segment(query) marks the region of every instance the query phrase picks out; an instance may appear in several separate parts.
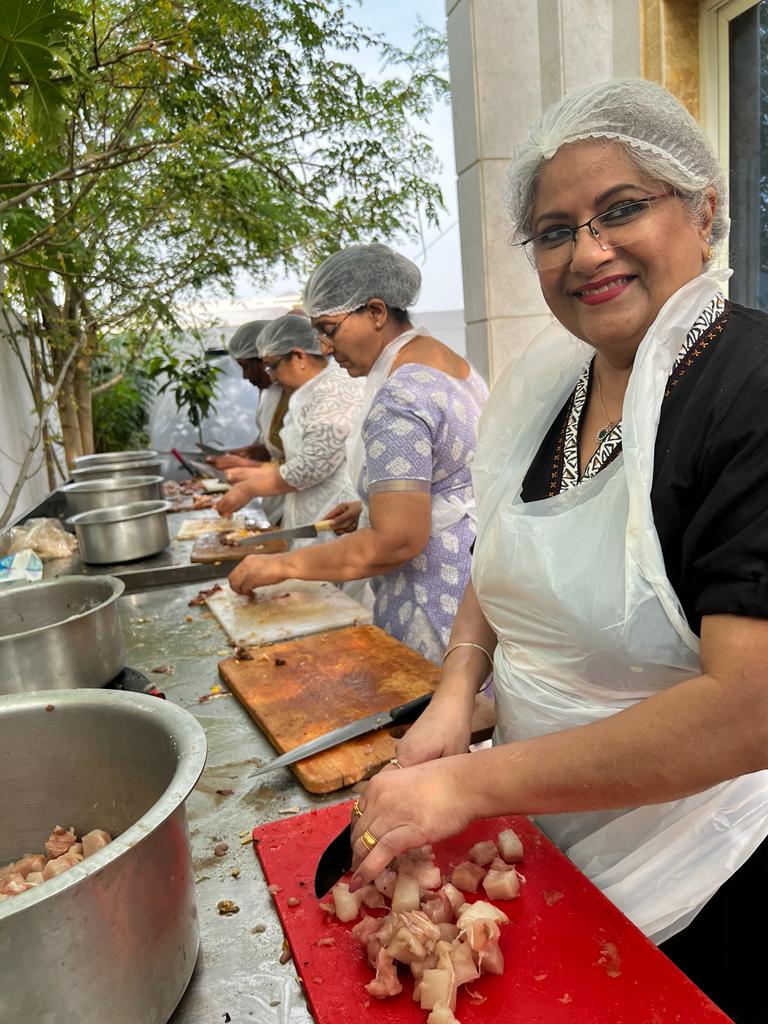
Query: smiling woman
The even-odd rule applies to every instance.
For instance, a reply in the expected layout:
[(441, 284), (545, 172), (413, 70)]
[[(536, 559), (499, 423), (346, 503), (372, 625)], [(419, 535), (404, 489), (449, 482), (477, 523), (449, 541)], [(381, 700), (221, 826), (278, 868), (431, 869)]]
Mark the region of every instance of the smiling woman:
[[(518, 242), (530, 250), (544, 297), (557, 319), (505, 372), (488, 398), (472, 471), (479, 516), (471, 579), (455, 621), (439, 690), (398, 746), (399, 771), (384, 771), (370, 782), (353, 828), (357, 888), (404, 850), (440, 840), (473, 819), (504, 813), (530, 814), (584, 872), (740, 1024), (765, 1021), (762, 978), (768, 947), (760, 913), (768, 871), (768, 481), (764, 466), (768, 444), (768, 316), (727, 302), (708, 263), (728, 228), (723, 174), (698, 125), (669, 93), (648, 81), (603, 82), (567, 97), (534, 125), (509, 172), (507, 202)], [(487, 673), (482, 650), (493, 650), (497, 725), (494, 748), (466, 755), (473, 696)], [(366, 831), (378, 841), (371, 852), (361, 840)]]

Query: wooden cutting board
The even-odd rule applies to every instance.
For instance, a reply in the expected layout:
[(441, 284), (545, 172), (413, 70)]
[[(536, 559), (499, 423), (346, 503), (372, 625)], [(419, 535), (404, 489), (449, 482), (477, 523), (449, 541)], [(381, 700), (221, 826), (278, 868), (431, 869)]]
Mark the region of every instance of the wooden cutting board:
[(227, 545), (222, 543), (221, 538), (223, 534), (230, 531), (204, 534), (195, 541), (190, 554), (190, 561), (198, 563), (237, 562), (252, 554), (272, 554), (286, 552), (289, 546), (287, 540), (269, 540), (268, 533), (265, 534), (263, 543), (244, 546)]
[(238, 647), (256, 646), (371, 621), (372, 613), (331, 583), (288, 580), (281, 584), (261, 587), (256, 590), (253, 598), (236, 594), (227, 587), (206, 598), (209, 607), (227, 634)]
[[(486, 975), (459, 990), (455, 1014), (462, 1024), (729, 1024), (729, 1019), (648, 940), (531, 822), (521, 816), (477, 820), (464, 832), (434, 846), (437, 862), (444, 872), (466, 858), (467, 849), (477, 841), (495, 838), (502, 829), (512, 826), (524, 842), (524, 860), (519, 869), (525, 880), (518, 900), (496, 902), (511, 920), (501, 927), (500, 946), (505, 958), (505, 972), (499, 976)], [(313, 896), (314, 871), (321, 852), (350, 820), (351, 803), (347, 802), (253, 829), (253, 839), (268, 883), (281, 888), (273, 898), (316, 1024), (365, 1021), (374, 1024), (426, 1024), (427, 1014), (413, 1000), (410, 972), (402, 971), (403, 993), (382, 1001), (368, 996), (363, 987), (373, 977), (362, 948), (350, 935), (352, 925), (327, 916)], [(317, 940), (328, 935), (335, 945), (318, 947)], [(473, 1003), (468, 988), (486, 1001)]]
[[(252, 650), (253, 661), (227, 659), (219, 664), (220, 674), (276, 748), (276, 756), (337, 727), (406, 702), (435, 689), (439, 680), (440, 668), (375, 626), (358, 626)], [(307, 791), (320, 794), (335, 791), (372, 775), (395, 756), (395, 739), (403, 731), (402, 727), (373, 732), (301, 761), (291, 768)], [(493, 702), (482, 697), (474, 728), (487, 736), (494, 719)]]

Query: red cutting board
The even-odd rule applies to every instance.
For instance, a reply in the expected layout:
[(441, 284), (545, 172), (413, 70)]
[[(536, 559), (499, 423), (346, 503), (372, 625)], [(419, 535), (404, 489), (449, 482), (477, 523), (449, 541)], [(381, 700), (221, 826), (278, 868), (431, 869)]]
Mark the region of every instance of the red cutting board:
[[(436, 859), (444, 873), (466, 857), (468, 848), (481, 839), (495, 838), (502, 829), (513, 827), (523, 841), (525, 858), (519, 869), (526, 880), (519, 900), (495, 902), (510, 917), (510, 924), (501, 926), (501, 947), (506, 961), (503, 976), (485, 975), (468, 987), (487, 1000), (475, 1005), (462, 988), (459, 992), (455, 1014), (461, 1024), (728, 1024), (729, 1019), (611, 904), (532, 823), (522, 816), (475, 821), (464, 833), (435, 846)], [(314, 869), (321, 852), (350, 819), (351, 803), (344, 803), (253, 829), (253, 838), (268, 883), (283, 887), (274, 900), (316, 1024), (343, 1024), (362, 1020), (376, 1024), (426, 1024), (427, 1013), (413, 1001), (409, 972), (401, 972), (402, 994), (382, 1001), (369, 997), (363, 987), (373, 976), (362, 947), (349, 935), (352, 924), (342, 924), (320, 909), (313, 890)], [(336, 939), (333, 947), (316, 947), (316, 941), (327, 935)], [(290, 896), (301, 899), (297, 907), (286, 905)]]

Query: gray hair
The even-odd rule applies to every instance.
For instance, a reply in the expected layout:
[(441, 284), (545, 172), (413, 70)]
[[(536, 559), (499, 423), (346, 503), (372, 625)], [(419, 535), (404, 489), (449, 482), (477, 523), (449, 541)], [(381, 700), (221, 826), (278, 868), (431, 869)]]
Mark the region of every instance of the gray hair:
[(565, 144), (593, 139), (611, 141), (621, 145), (639, 173), (664, 183), (675, 190), (690, 212), (692, 219), (700, 222), (708, 188), (714, 190), (718, 201), (711, 229), (711, 244), (715, 246), (727, 237), (730, 224), (727, 212), (727, 189), (725, 175), (711, 146), (698, 123), (674, 96), (659, 85), (643, 79), (617, 79), (573, 92), (551, 107), (532, 125), (526, 142), (516, 148), (515, 157), (508, 170), (503, 195), (504, 203), (512, 223), (513, 241), (522, 241), (531, 234), (536, 185), (545, 164)]

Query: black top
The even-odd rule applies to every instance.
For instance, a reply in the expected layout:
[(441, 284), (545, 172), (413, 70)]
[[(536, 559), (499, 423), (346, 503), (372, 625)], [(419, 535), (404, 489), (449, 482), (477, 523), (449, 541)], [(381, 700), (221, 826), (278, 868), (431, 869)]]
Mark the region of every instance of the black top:
[[(677, 594), (692, 630), (699, 635), (702, 615), (719, 613), (768, 618), (768, 314), (728, 303), (721, 318), (701, 337), (669, 378), (661, 408), (655, 450), (651, 504), (669, 581)], [(544, 439), (523, 481), (522, 501), (540, 500), (559, 492), (563, 437), (571, 405), (569, 398)]]

